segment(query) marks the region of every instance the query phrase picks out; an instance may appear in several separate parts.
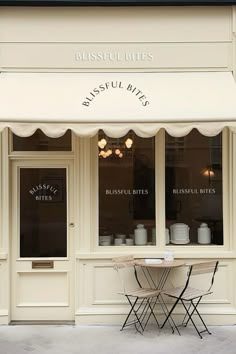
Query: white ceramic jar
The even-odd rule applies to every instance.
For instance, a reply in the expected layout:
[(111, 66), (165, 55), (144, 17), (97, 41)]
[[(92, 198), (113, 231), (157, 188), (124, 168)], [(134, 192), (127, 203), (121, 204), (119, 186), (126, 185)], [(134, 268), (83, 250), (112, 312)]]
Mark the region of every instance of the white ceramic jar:
[(202, 223), (198, 229), (198, 243), (201, 244), (210, 244), (211, 242), (211, 231), (207, 224), (206, 223)]
[(138, 224), (136, 229), (134, 230), (135, 240), (135, 245), (147, 245), (147, 231), (144, 226), (145, 225), (139, 224)]

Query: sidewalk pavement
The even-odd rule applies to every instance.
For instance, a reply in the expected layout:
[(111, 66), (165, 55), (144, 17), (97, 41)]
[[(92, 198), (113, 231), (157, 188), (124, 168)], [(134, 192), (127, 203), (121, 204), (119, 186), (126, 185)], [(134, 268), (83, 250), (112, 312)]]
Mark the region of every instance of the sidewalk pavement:
[(197, 354), (236, 354), (236, 326), (213, 326), (209, 327), (213, 335), (204, 334), (203, 339), (200, 339), (193, 328), (182, 328), (180, 337), (177, 333), (172, 334), (170, 329), (166, 328), (160, 331), (156, 326), (148, 326), (143, 335), (137, 333), (133, 327), (127, 328), (121, 332), (119, 326), (97, 326), (67, 325), (20, 325), (8, 326), (2, 325), (0, 328), (0, 353), (3, 354), (95, 354)]

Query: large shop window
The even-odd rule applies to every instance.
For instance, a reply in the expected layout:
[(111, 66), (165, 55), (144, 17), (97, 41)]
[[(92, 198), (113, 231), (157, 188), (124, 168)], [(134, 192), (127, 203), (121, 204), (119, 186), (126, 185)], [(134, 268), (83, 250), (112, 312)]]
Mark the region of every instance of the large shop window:
[(132, 132), (119, 139), (107, 137), (101, 130), (98, 139), (99, 169), (99, 246), (122, 245), (151, 245), (155, 244), (155, 158), (155, 138), (140, 138)]
[(166, 243), (170, 242), (175, 245), (192, 244), (207, 245), (205, 244), (223, 245), (223, 224), (222, 201), (222, 134), (212, 137), (207, 137), (202, 135), (194, 129), (191, 133), (184, 137), (178, 138), (171, 137), (166, 132), (166, 162), (165, 173), (166, 195)]

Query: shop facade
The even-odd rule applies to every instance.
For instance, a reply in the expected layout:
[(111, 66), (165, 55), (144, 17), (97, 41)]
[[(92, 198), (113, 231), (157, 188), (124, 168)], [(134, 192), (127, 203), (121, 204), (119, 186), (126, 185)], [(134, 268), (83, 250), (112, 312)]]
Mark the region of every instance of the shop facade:
[[(236, 253), (235, 230), (236, 195), (234, 186), (236, 150), (236, 6), (82, 7), (1, 7), (0, 16), (0, 100), (1, 158), (0, 311), (0, 323), (15, 321), (74, 321), (78, 323), (119, 323), (128, 309), (126, 302), (117, 294), (119, 287), (111, 261), (114, 256), (132, 254), (139, 258), (163, 257), (165, 250), (173, 250), (176, 258), (187, 262), (214, 259), (221, 260), (213, 295), (200, 307), (208, 322), (214, 324), (233, 324), (236, 320)], [(171, 273), (169, 282), (177, 285), (184, 273), (184, 269)], [(145, 225), (146, 239), (138, 239), (134, 236), (137, 225)], [(205, 227), (210, 231), (201, 240), (199, 227)], [(179, 234), (175, 227), (177, 223), (182, 230)]]

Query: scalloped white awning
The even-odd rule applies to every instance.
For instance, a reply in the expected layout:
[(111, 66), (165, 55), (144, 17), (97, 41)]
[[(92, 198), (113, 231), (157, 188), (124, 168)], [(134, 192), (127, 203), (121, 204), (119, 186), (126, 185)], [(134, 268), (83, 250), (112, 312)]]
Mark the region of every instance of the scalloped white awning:
[(198, 129), (202, 134), (209, 136), (216, 135), (226, 127), (236, 132), (236, 85), (231, 72), (198, 72), (176, 73), (84, 73), (0, 73), (0, 130), (8, 127), (16, 134), (20, 136), (31, 136), (38, 127), (47, 135), (51, 137), (58, 137), (64, 134), (67, 129), (71, 129), (78, 136), (94, 136), (99, 129), (103, 129), (107, 135), (114, 137), (124, 136), (131, 128), (140, 136), (145, 137), (154, 136), (162, 127), (172, 136), (182, 136), (187, 134), (194, 128)]

